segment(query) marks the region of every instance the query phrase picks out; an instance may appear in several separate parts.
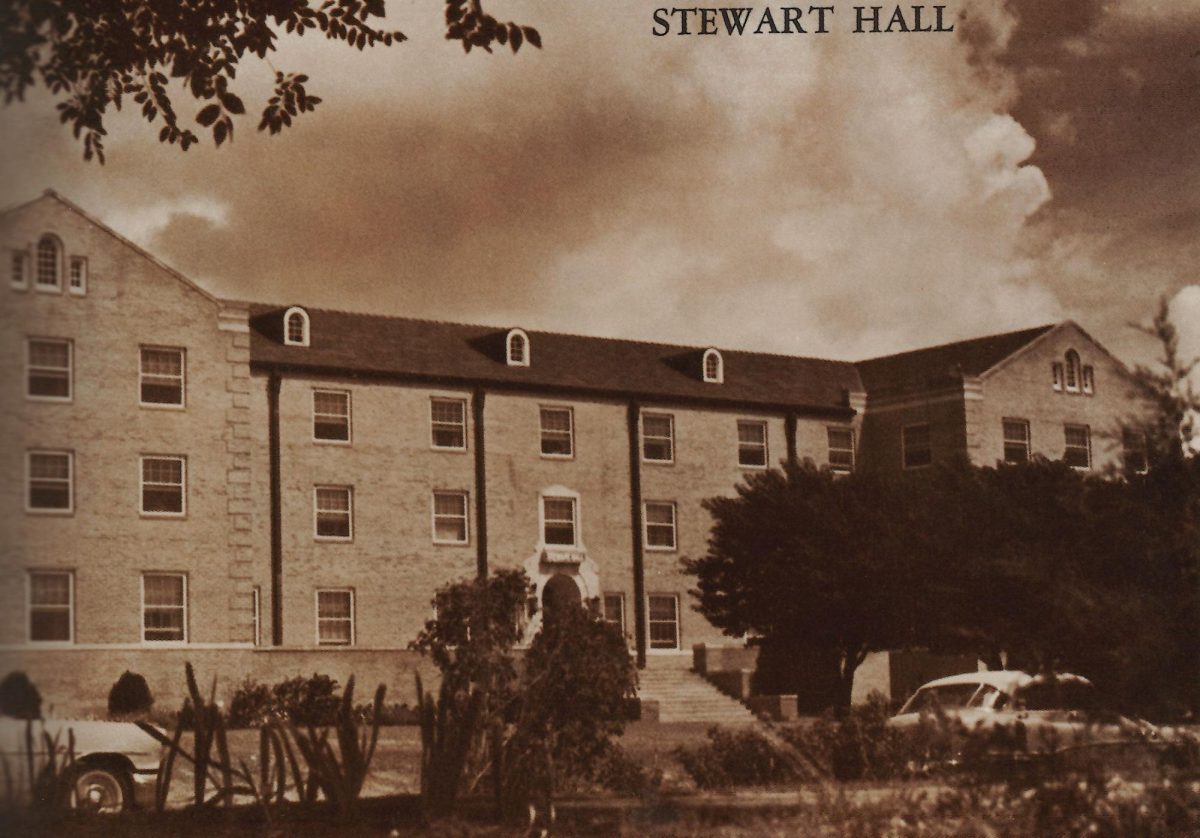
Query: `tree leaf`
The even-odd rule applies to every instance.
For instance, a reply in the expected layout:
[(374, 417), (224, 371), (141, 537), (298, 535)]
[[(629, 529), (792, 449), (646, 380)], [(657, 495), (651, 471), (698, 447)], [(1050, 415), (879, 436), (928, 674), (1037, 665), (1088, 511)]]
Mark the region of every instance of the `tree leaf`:
[(241, 99), (236, 95), (230, 92), (226, 92), (221, 95), (220, 100), (225, 110), (233, 114), (245, 114), (245, 108)]
[(220, 106), (214, 103), (207, 106), (198, 113), (196, 119), (199, 124), (206, 127), (212, 125), (217, 119), (220, 114)]

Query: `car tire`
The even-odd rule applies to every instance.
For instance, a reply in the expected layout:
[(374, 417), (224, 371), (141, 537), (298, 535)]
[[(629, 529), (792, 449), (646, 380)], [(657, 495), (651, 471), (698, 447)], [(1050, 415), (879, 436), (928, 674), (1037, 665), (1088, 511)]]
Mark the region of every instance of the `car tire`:
[(132, 799), (132, 781), (127, 771), (107, 766), (84, 765), (74, 769), (66, 779), (67, 802), (70, 808), (80, 811), (101, 814), (116, 814), (130, 807)]

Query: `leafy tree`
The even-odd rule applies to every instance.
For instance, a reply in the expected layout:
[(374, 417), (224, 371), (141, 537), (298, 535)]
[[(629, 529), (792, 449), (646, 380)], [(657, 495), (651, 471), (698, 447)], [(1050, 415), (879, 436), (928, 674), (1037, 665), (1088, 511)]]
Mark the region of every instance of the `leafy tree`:
[(143, 675), (126, 670), (111, 687), (107, 700), (108, 714), (112, 717), (118, 717), (137, 714), (143, 714), (149, 711), (155, 701)]
[(0, 682), (0, 714), (15, 718), (28, 720), (41, 718), (42, 696), (24, 671), (11, 671)]
[[(233, 137), (234, 119), (247, 109), (230, 87), (239, 65), (248, 53), (265, 60), (274, 49), (280, 33), (302, 36), (308, 31), (359, 49), (405, 41), (404, 33), (380, 29), (373, 20), (385, 16), (384, 0), (150, 0), (138, 3), (85, 0), (13, 0), (0, 5), (0, 85), (7, 103), (23, 99), (28, 89), (42, 84), (60, 99), (57, 106), (61, 122), (70, 123), (76, 138), (83, 137), (85, 159), (104, 160), (104, 116), (110, 106), (120, 109), (126, 97), (132, 98), (149, 124), (160, 124), (159, 140), (186, 148), (199, 140), (175, 109), (181, 95), (204, 103), (194, 118), (198, 125), (211, 130), (216, 146)], [(482, 9), (480, 0), (445, 0), (446, 38), (460, 41), (468, 53), (475, 46), (490, 52), (492, 44), (508, 45), (515, 53), (524, 42), (540, 48), (540, 33), (530, 27), (497, 20)], [(258, 129), (277, 133), (301, 114), (313, 110), (322, 100), (307, 93), (305, 74), (274, 71), (274, 92), (262, 111)]]
[(1200, 398), (1191, 381), (1191, 376), (1200, 364), (1200, 358), (1185, 359), (1179, 356), (1178, 332), (1171, 319), (1168, 301), (1164, 296), (1150, 325), (1134, 325), (1138, 330), (1157, 339), (1162, 347), (1157, 368), (1139, 365), (1134, 370), (1134, 380), (1141, 395), (1156, 408), (1149, 422), (1131, 420), (1131, 424), (1146, 433), (1151, 461), (1186, 456), (1200, 431), (1196, 424), (1200, 413)]

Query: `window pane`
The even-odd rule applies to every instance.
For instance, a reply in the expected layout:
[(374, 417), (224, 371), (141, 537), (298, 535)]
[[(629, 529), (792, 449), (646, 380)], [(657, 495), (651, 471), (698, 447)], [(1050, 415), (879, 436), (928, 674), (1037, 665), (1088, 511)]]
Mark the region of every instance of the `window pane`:
[(324, 511), (349, 511), (349, 493), (345, 489), (335, 488), (317, 488), (316, 493), (318, 509)]
[(669, 417), (663, 416), (653, 416), (647, 415), (643, 417), (643, 428), (645, 436), (670, 437), (672, 430), (672, 421)]
[(177, 459), (155, 458), (144, 458), (143, 462), (143, 481), (149, 483), (172, 484), (182, 484), (182, 461)]
[(343, 513), (323, 513), (318, 513), (317, 524), (317, 534), (326, 537), (349, 538), (351, 535), (349, 514)]
[(62, 341), (29, 340), (29, 362), (31, 366), (60, 368), (68, 369), (70, 360), (70, 352), (69, 343)]
[(570, 411), (563, 409), (551, 409), (543, 408), (541, 411), (541, 425), (544, 430), (569, 432), (571, 427), (570, 416)]
[(565, 545), (569, 546), (575, 544), (574, 527), (572, 524), (558, 524), (547, 521), (545, 528), (545, 543), (555, 545)]
[(318, 413), (339, 416), (348, 415), (348, 394), (323, 391), (315, 391), (314, 396), (314, 410)]
[(66, 606), (70, 604), (70, 579), (67, 573), (37, 573), (30, 576), (30, 600), (32, 605), (51, 605)]
[(605, 621), (616, 625), (623, 630), (624, 628), (624, 619), (623, 596), (620, 594), (605, 594), (603, 599), (604, 617)]
[(147, 375), (178, 376), (182, 374), (182, 353), (176, 350), (167, 350), (143, 348), (141, 353), (142, 359), (142, 372)]
[(350, 593), (346, 591), (320, 591), (318, 595), (318, 605), (321, 618), (348, 618), (351, 614), (351, 600)]
[(144, 594), (146, 604), (160, 606), (168, 605), (183, 606), (184, 581), (182, 576), (174, 575), (148, 575), (144, 577)]
[(765, 443), (766, 432), (766, 428), (765, 424), (757, 422), (738, 422), (738, 431), (739, 441), (745, 443), (754, 443), (761, 444)]
[(435, 400), (432, 403), (432, 417), (435, 422), (462, 423), (464, 418), (464, 411), (465, 407), (463, 403), (459, 401)]
[(30, 612), (30, 639), (34, 641), (43, 641), (47, 642), (58, 641), (66, 642), (71, 640), (71, 618), (69, 609), (61, 609), (49, 610), (37, 609)]
[(43, 453), (32, 453), (29, 459), (31, 477), (35, 479), (60, 480), (67, 480), (70, 476), (69, 454)]
[(652, 620), (665, 620), (674, 621), (676, 610), (676, 599), (672, 596), (651, 596), (649, 599), (649, 618)]
[(674, 525), (674, 507), (670, 504), (654, 503), (646, 505), (646, 512), (648, 523), (669, 524)]
[(466, 514), (466, 498), (464, 495), (455, 493), (440, 493), (434, 495), (435, 501), (435, 513), (439, 515), (462, 516)]

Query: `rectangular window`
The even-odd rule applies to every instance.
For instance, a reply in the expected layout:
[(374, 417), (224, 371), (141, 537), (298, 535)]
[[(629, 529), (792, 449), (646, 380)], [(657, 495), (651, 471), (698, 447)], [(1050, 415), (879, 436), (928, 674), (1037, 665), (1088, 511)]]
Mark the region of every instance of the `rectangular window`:
[(28, 589), (29, 641), (34, 642), (71, 642), (73, 638), (73, 575), (68, 572), (30, 572), (28, 576)]
[(27, 510), (31, 512), (48, 512), (69, 513), (73, 511), (73, 454), (69, 452), (29, 451), (27, 455)]
[(1052, 389), (1056, 391), (1062, 391), (1064, 386), (1064, 370), (1062, 362), (1053, 362), (1051, 366), (1052, 368)]
[(614, 626), (624, 635), (625, 631), (625, 619), (624, 596), (620, 593), (605, 593), (603, 597), (603, 618), (605, 622)]
[(67, 340), (32, 338), (27, 341), (27, 396), (35, 399), (69, 401), (72, 395), (72, 342)]
[(905, 468), (913, 468), (927, 466), (932, 463), (932, 454), (930, 428), (928, 423), (903, 426), (902, 434), (903, 464)]
[(647, 549), (652, 550), (674, 550), (676, 546), (676, 508), (674, 503), (666, 502), (647, 502), (643, 504), (644, 522), (644, 536)]
[(186, 459), (180, 456), (141, 456), (141, 511), (142, 515), (163, 516), (183, 516), (186, 511)]
[(342, 442), (351, 442), (351, 404), (349, 391), (336, 390), (313, 390), (313, 439), (319, 441)]
[(12, 251), (10, 255), (10, 283), (11, 287), (17, 290), (25, 290), (28, 285), (28, 270), (29, 260), (28, 253), (24, 251)]
[(651, 649), (679, 649), (678, 597), (674, 595), (652, 595), (648, 596), (648, 610), (649, 644)]
[(544, 541), (545, 545), (570, 546), (576, 546), (576, 500), (572, 498), (566, 498), (544, 497), (542, 501), (543, 505), (543, 527)]
[(87, 282), (87, 261), (85, 257), (77, 256), (71, 256), (69, 266), (69, 289), (70, 293), (78, 295), (86, 294)]
[(570, 408), (541, 407), (540, 413), (541, 455), (549, 457), (573, 457), (573, 414)]
[(352, 590), (325, 590), (316, 591), (317, 645), (348, 646), (354, 644), (354, 599)]
[(433, 542), (443, 544), (466, 544), (468, 540), (468, 495), (464, 492), (433, 492)]
[(252, 589), (252, 627), (253, 635), (252, 639), (255, 646), (261, 645), (261, 627), (262, 605), (261, 587), (256, 585)]
[(139, 397), (141, 405), (162, 406), (185, 406), (185, 350), (176, 348), (141, 347), (139, 366)]
[(1145, 473), (1148, 469), (1148, 449), (1146, 433), (1131, 429), (1124, 429), (1122, 435), (1124, 463), (1127, 471), (1135, 473)]
[(443, 399), (433, 398), (431, 402), (431, 421), (432, 445), (436, 448), (459, 450), (466, 450), (466, 401), (457, 399)]
[(828, 461), (831, 469), (835, 471), (848, 472), (853, 471), (855, 462), (854, 437), (854, 432), (851, 428), (835, 427), (827, 427), (828, 450)]
[(317, 539), (348, 540), (352, 539), (352, 491), (350, 487), (318, 486), (314, 487), (315, 533)]
[(1023, 419), (1002, 419), (1004, 461), (1008, 463), (1025, 463), (1029, 461), (1031, 452), (1031, 440), (1030, 425), (1028, 421)]
[(1094, 382), (1094, 369), (1091, 365), (1087, 365), (1082, 368), (1082, 389), (1084, 394), (1093, 395), (1095, 387)]
[(666, 414), (642, 414), (642, 437), (643, 457), (644, 461), (659, 462), (673, 462), (674, 455), (673, 434), (673, 416)]
[(738, 459), (740, 467), (765, 468), (768, 462), (767, 449), (767, 425), (766, 421), (748, 420), (739, 420), (737, 424), (738, 440)]
[(143, 640), (149, 642), (186, 642), (187, 611), (187, 577), (182, 574), (171, 574), (148, 573), (142, 575), (143, 612)]
[(1091, 469), (1090, 430), (1088, 426), (1080, 425), (1064, 425), (1065, 443), (1064, 462), (1073, 468), (1084, 469)]

